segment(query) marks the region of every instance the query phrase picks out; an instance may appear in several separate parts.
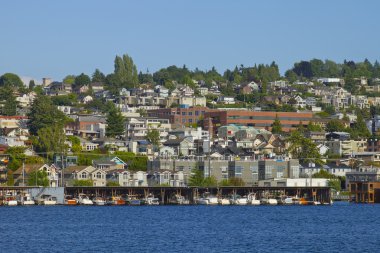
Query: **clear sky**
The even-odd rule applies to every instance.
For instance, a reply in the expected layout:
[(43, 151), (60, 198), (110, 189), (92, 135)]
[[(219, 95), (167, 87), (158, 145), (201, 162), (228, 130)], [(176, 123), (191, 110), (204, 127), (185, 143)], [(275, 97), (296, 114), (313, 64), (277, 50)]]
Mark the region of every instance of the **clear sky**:
[(0, 2), (0, 74), (10, 72), (39, 79), (43, 77), (51, 77), (56, 80), (60, 80), (68, 74), (79, 74), (83, 72), (90, 75), (97, 67), (106, 74), (113, 72), (113, 61), (115, 56), (127, 53), (133, 58), (139, 70), (153, 72), (163, 67), (186, 64), (190, 68), (209, 69), (214, 65), (220, 73), (237, 65), (251, 66), (257, 63), (269, 63), (273, 60), (279, 64), (282, 73), (297, 61), (315, 58), (330, 59), (341, 62), (345, 59), (361, 61), (367, 58), (371, 61), (380, 58), (380, 1), (322, 0), (316, 1), (294, 0), (268, 0), (262, 1), (244, 0), (150, 0), (125, 1), (121, 0), (67, 0), (63, 1), (41, 0), (14, 0)]

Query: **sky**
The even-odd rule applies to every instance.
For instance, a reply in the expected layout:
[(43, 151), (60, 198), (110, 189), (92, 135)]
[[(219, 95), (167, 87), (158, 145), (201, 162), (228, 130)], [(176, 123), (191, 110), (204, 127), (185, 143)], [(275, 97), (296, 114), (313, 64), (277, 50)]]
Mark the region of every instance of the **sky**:
[(97, 68), (106, 74), (113, 72), (113, 62), (116, 55), (128, 54), (132, 57), (139, 71), (153, 72), (170, 65), (185, 66), (191, 69), (209, 70), (214, 66), (221, 73), (238, 65), (250, 66), (261, 63), (270, 64), (273, 60), (279, 65), (281, 73), (292, 67), (294, 63), (301, 60), (320, 59), (329, 59), (339, 62), (346, 60), (363, 61), (366, 57), (371, 61), (380, 60), (380, 14), (380, 1), (325, 0), (315, 1), (293, 0), (268, 0), (262, 1), (246, 0), (149, 0), (137, 0), (133, 1), (121, 0), (68, 0), (62, 1), (40, 0), (14, 0), (0, 2), (0, 74), (11, 72), (23, 77), (31, 77), (37, 80), (47, 76), (59, 81), (69, 74), (77, 75), (83, 72), (89, 75)]

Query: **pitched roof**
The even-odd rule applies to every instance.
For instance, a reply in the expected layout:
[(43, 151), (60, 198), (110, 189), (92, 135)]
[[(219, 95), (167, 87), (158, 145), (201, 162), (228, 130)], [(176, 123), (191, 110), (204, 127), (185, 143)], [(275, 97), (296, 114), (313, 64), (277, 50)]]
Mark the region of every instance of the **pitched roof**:
[[(24, 165), (25, 173), (28, 174), (39, 169), (45, 165), (46, 164), (26, 164)], [(23, 170), (23, 166), (22, 166), (16, 170), (13, 174), (16, 175), (21, 175)]]

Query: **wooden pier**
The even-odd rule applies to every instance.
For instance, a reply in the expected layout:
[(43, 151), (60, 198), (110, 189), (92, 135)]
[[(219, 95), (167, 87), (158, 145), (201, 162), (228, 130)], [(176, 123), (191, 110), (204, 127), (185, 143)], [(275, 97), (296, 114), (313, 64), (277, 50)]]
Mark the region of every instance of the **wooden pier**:
[[(156, 187), (64, 187), (65, 195), (77, 196), (82, 193), (92, 196), (110, 197), (111, 196), (137, 196), (140, 198), (144, 198), (151, 194), (159, 198), (162, 204), (168, 204), (171, 197), (176, 194), (184, 196), (187, 199), (193, 204), (195, 199), (199, 197), (204, 193), (208, 192), (219, 197), (223, 197), (231, 195), (239, 195), (244, 196), (254, 192), (257, 199), (270, 196), (270, 197), (285, 196), (296, 196), (314, 201), (318, 201), (322, 203), (330, 203), (331, 197), (331, 192), (329, 187), (242, 187), (238, 186), (222, 187), (170, 187), (158, 186)], [(3, 195), (10, 191), (15, 193), (36, 187), (18, 187), (0, 186), (0, 195)]]

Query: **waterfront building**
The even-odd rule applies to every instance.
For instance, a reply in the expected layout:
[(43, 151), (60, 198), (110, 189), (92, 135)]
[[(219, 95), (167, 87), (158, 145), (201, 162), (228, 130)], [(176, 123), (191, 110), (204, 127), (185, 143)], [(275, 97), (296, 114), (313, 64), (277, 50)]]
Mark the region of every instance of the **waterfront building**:
[(42, 171), (46, 172), (48, 181), (49, 187), (58, 187), (59, 179), (59, 172), (57, 167), (53, 164), (49, 166), (48, 164), (24, 164), (26, 165), (20, 167), (13, 173), (14, 181), (14, 185), (17, 186), (26, 186), (28, 183), (29, 178), (31, 173), (37, 173), (38, 171)]

